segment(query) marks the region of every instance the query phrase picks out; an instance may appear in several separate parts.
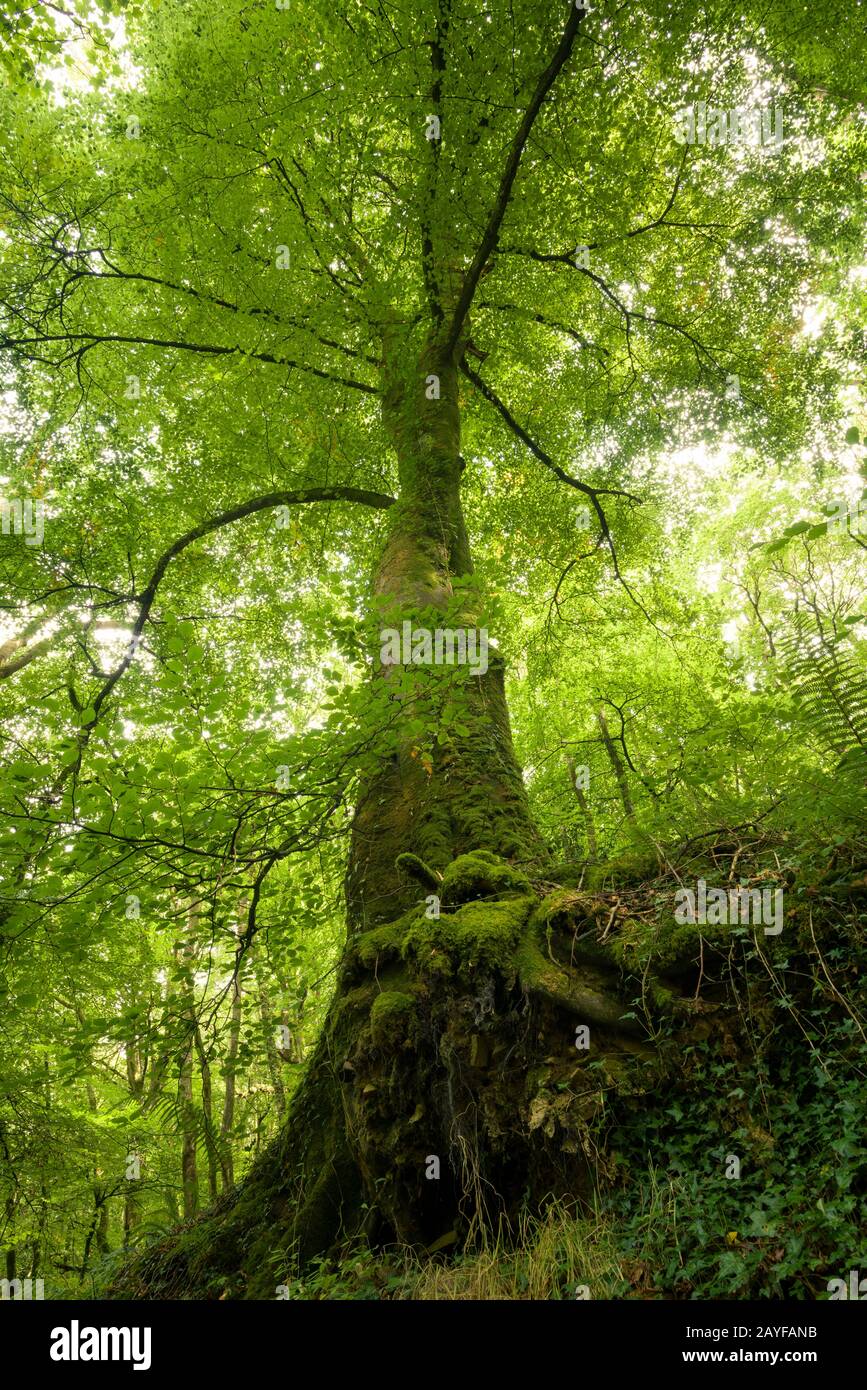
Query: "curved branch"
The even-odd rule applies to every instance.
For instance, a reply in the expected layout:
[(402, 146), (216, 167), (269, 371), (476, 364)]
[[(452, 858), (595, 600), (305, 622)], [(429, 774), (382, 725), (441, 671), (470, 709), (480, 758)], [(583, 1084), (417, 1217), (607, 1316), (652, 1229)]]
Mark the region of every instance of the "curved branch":
[(486, 400), (493, 405), (509, 427), (539, 460), (561, 481), (587, 495), (593, 503), (605, 539), (611, 548), (610, 532), (605, 515), (598, 498), (603, 495), (619, 496), (640, 505), (642, 500), (635, 495), (619, 489), (595, 488), (574, 478), (557, 465), (519, 423), (489, 385), (475, 372), (470, 368), (464, 359), (461, 363), (461, 370)]
[[(442, 288), (437, 276), (437, 260), (432, 226), (439, 176), (439, 162), (440, 148), (438, 140), (431, 140), (425, 172), (424, 202), (421, 217), (422, 249), (422, 271), (431, 317), (439, 324), (445, 318), (441, 300)], [(433, 78), (431, 92), (432, 111), (439, 116), (442, 108), (443, 81), (446, 69), (446, 48), (450, 19), (450, 0), (440, 0), (436, 24), (436, 37), (430, 44)]]
[[(139, 604), (139, 611), (127, 650), (120, 664), (110, 673), (92, 706), (95, 712), (94, 719), (83, 728), (87, 734), (96, 724), (101, 708), (114, 686), (129, 667), (134, 657), (159, 585), (170, 563), (192, 543), (215, 530), (261, 511), (283, 506), (298, 505), (320, 501), (350, 501), (378, 509), (388, 509), (396, 500), (388, 495), (347, 486), (334, 485), (266, 494), (227, 510), (181, 536), (161, 555), (145, 589), (128, 600)], [(0, 680), (10, 677), (54, 645), (54, 637), (49, 637), (27, 646), (28, 637), (39, 629), (47, 619), (42, 615), (30, 623), (18, 637), (12, 639), (0, 648)]]
[(568, 336), (584, 350), (593, 350), (604, 356), (610, 356), (610, 350), (586, 338), (576, 330), (539, 312), (510, 302), (499, 302), (488, 300), (480, 300), (477, 306), (478, 310), (491, 309), (506, 312), (514, 312), (521, 317)]
[[(5, 645), (0, 654), (0, 670), (0, 680), (7, 679), (28, 665), (52, 646), (52, 638), (45, 638), (29, 646), (21, 639), (13, 639)], [(12, 655), (6, 660), (3, 654), (9, 654), (10, 650), (17, 651), (18, 655)]]
[(267, 353), (246, 350), (237, 345), (233, 347), (202, 344), (125, 335), (80, 333), (67, 333), (15, 339), (4, 335), (0, 339), (0, 350), (18, 351), (23, 348), (40, 346), (51, 342), (82, 343), (80, 347), (56, 360), (32, 354), (23, 354), (26, 360), (40, 361), (56, 367), (73, 356), (79, 364), (85, 353), (102, 344), (114, 343), (160, 347), (217, 356), (238, 354), (246, 358), (274, 365), (286, 366), (334, 383), (376, 396), (380, 394), (378, 388), (354, 379), (333, 374), (288, 358), (279, 358)]
[(611, 556), (615, 575), (631, 600), (655, 630), (660, 630), (622, 575), (618, 561), (606, 515), (599, 499), (603, 496), (616, 496), (641, 505), (641, 499), (625, 490), (606, 488), (595, 488), (574, 478), (553, 461), (550, 457), (515, 419), (508, 408), (482, 378), (469, 367), (464, 358), (461, 363), (461, 371), (473, 384), (484, 398), (492, 404), (512, 431), (539, 460), (558, 479), (589, 497), (597, 516), (604, 539)]
[(277, 324), (286, 323), (299, 330), (310, 334), (324, 346), (354, 358), (365, 361), (375, 367), (380, 365), (375, 357), (346, 346), (334, 339), (322, 336), (292, 315), (277, 311), (267, 306), (245, 307), (208, 292), (146, 273), (124, 271), (112, 263), (99, 247), (96, 252), (110, 269), (108, 273), (86, 269), (79, 269), (71, 272), (61, 288), (61, 295), (64, 301), (71, 286), (87, 280), (100, 281), (138, 282), (150, 284), (244, 316), (265, 318)]
[(301, 505), (318, 501), (345, 501), (356, 502), (377, 509), (386, 509), (394, 504), (395, 499), (387, 495), (347, 486), (314, 487), (263, 495), (228, 510), (194, 528), (175, 541), (159, 558), (147, 586), (135, 599), (139, 604), (139, 612), (132, 630), (132, 637), (123, 659), (107, 679), (102, 689), (93, 702), (94, 717), (84, 728), (89, 731), (97, 723), (101, 708), (117, 682), (129, 667), (134, 657), (160, 583), (170, 563), (192, 543), (217, 529), (260, 511), (288, 505)]
[(703, 365), (702, 356), (721, 374), (725, 376), (725, 369), (708, 346), (682, 325), (656, 315), (649, 315), (640, 310), (630, 308), (617, 296), (603, 277), (588, 268), (575, 263), (574, 252), (552, 253), (539, 252), (533, 249), (512, 247), (504, 249), (501, 254), (523, 256), (541, 263), (555, 263), (562, 264), (593, 282), (604, 296), (617, 310), (623, 318), (628, 341), (633, 319), (643, 322), (653, 327), (665, 328), (681, 336), (691, 344), (701, 373)]
[[(39, 632), (55, 615), (49, 612), (42, 611), (35, 617), (30, 619), (20, 631), (0, 646), (0, 680), (7, 679), (28, 665), (35, 659), (51, 648), (54, 642), (54, 636), (41, 637), (36, 641), (31, 641)], [(51, 590), (44, 596), (45, 600), (56, 599), (59, 594), (64, 596), (63, 601), (68, 603), (74, 595), (74, 590), (65, 585)]]
[(570, 56), (576, 34), (585, 11), (578, 9), (573, 5), (560, 42), (550, 62), (539, 78), (535, 90), (514, 137), (501, 178), (493, 209), (475, 256), (467, 272), (454, 312), (445, 345), (447, 356), (454, 351), (483, 270), (496, 247), (500, 230), (510, 199), (524, 149), (532, 131), (537, 116), (548, 93)]

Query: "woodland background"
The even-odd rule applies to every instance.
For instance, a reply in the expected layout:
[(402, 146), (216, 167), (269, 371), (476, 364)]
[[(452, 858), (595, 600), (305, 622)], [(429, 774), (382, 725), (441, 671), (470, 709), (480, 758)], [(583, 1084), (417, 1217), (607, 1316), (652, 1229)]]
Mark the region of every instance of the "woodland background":
[[(391, 88), (408, 74), (370, 57), (388, 22), (402, 46), (431, 20), (384, 6), (231, 5), (2, 7), (5, 94), (0, 135), (0, 485), (45, 507), (44, 544), (0, 536), (0, 1239), (7, 1277), (44, 1277), (47, 1298), (101, 1290), (128, 1251), (196, 1215), (244, 1174), (281, 1125), (323, 1022), (344, 937), (343, 876), (353, 797), (367, 755), (390, 737), (366, 678), (377, 626), (365, 603), (388, 514), (335, 499), (281, 512), (276, 503), (202, 534), (165, 570), (134, 662), (105, 690), (129, 648), (134, 594), (177, 538), (253, 496), (331, 484), (394, 493), (394, 462), (375, 434), (376, 402), (332, 386), (335, 375), (376, 383), (377, 350), (361, 325), (310, 301), (280, 350), (225, 300), (267, 308), (286, 294), (273, 243), (304, 257), (305, 216), (274, 180), (259, 218), (231, 146), (212, 137), (253, 109), (272, 158), (301, 114), (268, 98), (276, 52), (289, 88), (315, 105), (350, 112), (310, 155), (308, 191), (328, 247), (317, 269), (357, 289), (329, 179), (381, 187), (376, 244), (397, 249), (379, 281), (393, 289), (402, 277), (404, 118), (422, 139), (425, 93), (408, 114)], [(531, 157), (534, 173), (473, 308), (473, 366), (570, 471), (641, 500), (606, 503), (616, 559), (584, 497), (563, 488), (467, 377), (461, 381), (465, 504), (487, 627), (505, 661), (513, 734), (533, 814), (566, 884), (593, 881), (616, 903), (652, 905), (704, 864), (730, 882), (760, 861), (786, 883), (787, 920), (818, 943), (812, 966), (767, 959), (745, 931), (744, 956), (771, 975), (769, 1012), (753, 1028), (781, 1042), (771, 1083), (763, 1053), (690, 1055), (691, 1089), (612, 1125), (605, 1190), (591, 1214), (552, 1208), (508, 1247), (496, 1237), (452, 1261), (358, 1247), (305, 1273), (275, 1267), (274, 1280), (301, 1297), (569, 1297), (588, 1280), (607, 1297), (818, 1295), (857, 1258), (866, 1190), (863, 964), (865, 960), (867, 700), (865, 361), (863, 6), (813, 7), (806, 27), (784, 6), (728, 18), (721, 7), (602, 6), (588, 68), (596, 68), (606, 133), (576, 151), (568, 105), (558, 106)], [(694, 33), (695, 91), (715, 66), (715, 100), (780, 102), (790, 141), (779, 154), (702, 151), (692, 183), (669, 132)], [(561, 260), (578, 224), (596, 231), (592, 262), (622, 307), (585, 281), (579, 322), (555, 268), (510, 257), (526, 199)], [(495, 5), (504, 54), (551, 46), (566, 15)], [(137, 271), (120, 288), (62, 281), (100, 240), (103, 196), (114, 239), (106, 257)], [(460, 704), (412, 732), (422, 765), (461, 717)], [(486, 205), (489, 149), (460, 184), (471, 218)], [(312, 344), (326, 380), (277, 364)], [(230, 344), (241, 338), (243, 353), (170, 352), (168, 341)], [(731, 1147), (748, 1157), (738, 1184), (722, 1177)], [(659, 220), (659, 230), (624, 239), (624, 198), (634, 227)], [(693, 337), (659, 330), (674, 306)], [(701, 1176), (712, 1134), (717, 1178)], [(101, 345), (73, 336), (98, 320)], [(499, 48), (491, 82), (507, 81)]]

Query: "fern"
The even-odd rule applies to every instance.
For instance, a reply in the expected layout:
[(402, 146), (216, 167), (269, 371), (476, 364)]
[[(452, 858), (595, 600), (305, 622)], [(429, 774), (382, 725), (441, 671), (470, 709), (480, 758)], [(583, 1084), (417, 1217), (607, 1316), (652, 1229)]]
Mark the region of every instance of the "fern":
[(809, 730), (828, 751), (837, 755), (843, 765), (860, 767), (867, 765), (867, 674), (851, 651), (844, 650), (842, 644), (847, 638), (828, 639), (821, 636), (802, 614), (795, 614), (793, 629), (779, 644), (782, 661), (792, 686), (793, 694)]
[(202, 1110), (196, 1105), (189, 1106), (183, 1101), (164, 1094), (147, 1104), (145, 1113), (156, 1118), (167, 1133), (182, 1134), (185, 1129), (194, 1136), (197, 1146), (205, 1146), (210, 1136), (215, 1153), (225, 1161), (230, 1156), (230, 1147), (226, 1140), (213, 1125), (209, 1126), (207, 1118)]

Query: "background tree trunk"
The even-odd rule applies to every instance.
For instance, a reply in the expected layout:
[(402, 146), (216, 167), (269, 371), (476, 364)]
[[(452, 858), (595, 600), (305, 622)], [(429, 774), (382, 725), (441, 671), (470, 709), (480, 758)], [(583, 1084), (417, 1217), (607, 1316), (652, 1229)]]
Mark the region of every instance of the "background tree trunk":
[[(223, 1184), (223, 1190), (228, 1192), (234, 1185), (234, 1161), (232, 1143), (235, 1109), (237, 1059), (242, 1018), (242, 994), (239, 976), (236, 972), (232, 981), (232, 1001), (228, 1029), (228, 1041), (223, 1071), (224, 1085), (223, 1109), (220, 1130), (220, 1148)], [(240, 924), (245, 916), (246, 908), (242, 902), (234, 928), (234, 935), (238, 935), (241, 929)]]
[(593, 817), (588, 800), (583, 789), (579, 783), (575, 761), (571, 754), (566, 754), (566, 762), (571, 785), (582, 813), (587, 842), (587, 848), (588, 858), (595, 861), (598, 857), (598, 848)]
[(201, 1091), (205, 1144), (208, 1166), (209, 1194), (211, 1201), (215, 1201), (218, 1193), (217, 1176), (219, 1162), (213, 1122), (212, 1090), (210, 1065), (204, 1045), (200, 1028), (197, 1024), (195, 1031), (195, 1044), (199, 1062), (201, 1082)]
[(611, 736), (603, 710), (600, 707), (597, 711), (597, 722), (600, 729), (603, 744), (610, 762), (627, 819), (634, 822), (635, 814), (624, 764), (618, 753), (615, 743)]
[(258, 1003), (263, 1040), (275, 1104), (278, 1116), (282, 1120), (286, 1113), (286, 1096), (280, 1069), (281, 1061), (275, 1036), (277, 1027), (276, 1020), (272, 1012), (267, 987), (258, 966), (254, 965), (257, 983)]
[(199, 1211), (199, 1198), (197, 1162), (197, 1131), (193, 1093), (193, 1059), (194, 1043), (197, 1026), (193, 988), (191, 942), (181, 942), (175, 948), (175, 959), (181, 973), (179, 993), (181, 1005), (181, 1017), (184, 1030), (178, 1058), (178, 1092), (182, 1134), (181, 1170), (184, 1218), (188, 1220)]

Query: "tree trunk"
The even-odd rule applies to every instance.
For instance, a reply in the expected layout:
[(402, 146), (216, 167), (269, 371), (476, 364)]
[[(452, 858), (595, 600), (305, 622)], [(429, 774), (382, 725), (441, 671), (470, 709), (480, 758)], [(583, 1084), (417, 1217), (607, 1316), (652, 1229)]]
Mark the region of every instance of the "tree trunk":
[[(198, 1296), (273, 1297), (281, 1261), (302, 1265), (353, 1233), (423, 1244), (465, 1241), (518, 1210), (529, 1189), (541, 1194), (590, 1194), (588, 1125), (602, 1108), (596, 1074), (575, 1066), (574, 1020), (591, 1024), (609, 1052), (625, 1062), (643, 1049), (628, 1004), (619, 1000), (613, 962), (585, 961), (579, 971), (557, 957), (531, 878), (543, 877), (549, 854), (532, 820), (511, 740), (501, 659), (490, 650), (488, 670), (374, 664), (372, 690), (387, 712), (398, 708), (395, 742), (361, 787), (352, 829), (346, 884), (348, 939), (331, 1008), (280, 1137), (257, 1160), (244, 1182), (207, 1214), (193, 1251), (174, 1237), (153, 1249), (117, 1288), (157, 1297), (177, 1287)], [(387, 332), (383, 418), (399, 464), (400, 494), (373, 586), (373, 601), (382, 629), (477, 626), (476, 603), (456, 581), (472, 573), (462, 506), (457, 372), (434, 336), (414, 359), (400, 334)], [(439, 742), (425, 741), (421, 730), (436, 729), (449, 701), (460, 710)]]
[(199, 1060), (205, 1143), (208, 1165), (209, 1194), (211, 1201), (215, 1201), (218, 1194), (217, 1175), (219, 1162), (213, 1120), (211, 1073), (210, 1065), (201, 1034), (201, 1028), (197, 1025), (195, 1031), (195, 1045)]
[(123, 1217), (124, 1245), (128, 1245), (132, 1242), (135, 1231), (140, 1223), (141, 1215), (141, 1206), (135, 1185), (136, 1179), (127, 1179), (124, 1190)]
[[(101, 1180), (101, 1169), (95, 1168), (92, 1190), (94, 1203), (93, 1217), (85, 1242), (80, 1273), (82, 1283), (86, 1276), (90, 1258), (90, 1252), (95, 1238), (98, 1252), (102, 1254), (108, 1253), (110, 1247), (108, 1242), (109, 1214), (107, 1203), (107, 1191)], [(96, 1115), (100, 1109), (94, 1085), (88, 1080), (86, 1084), (89, 1110), (91, 1114)], [(80, 1022), (82, 1014), (77, 1010)]]
[(595, 824), (588, 800), (578, 780), (578, 771), (572, 754), (566, 754), (566, 762), (571, 785), (583, 816), (587, 842), (587, 857), (592, 861), (596, 861), (598, 857), (598, 846), (595, 830)]
[[(228, 1043), (223, 1074), (224, 1080), (224, 1096), (220, 1135), (220, 1150), (224, 1193), (234, 1187), (234, 1159), (232, 1145), (232, 1134), (234, 1123), (237, 1060), (242, 1016), (242, 995), (239, 977), (236, 973), (232, 981), (232, 1002), (228, 1032)], [(235, 926), (235, 935), (239, 932), (240, 917)]]
[(110, 1250), (108, 1235), (109, 1231), (109, 1210), (106, 1197), (103, 1192), (99, 1207), (99, 1218), (96, 1228), (95, 1236), (97, 1249), (100, 1254), (107, 1254)]
[(15, 1201), (14, 1196), (6, 1200), (5, 1223), (8, 1233), (7, 1239), (9, 1243), (5, 1252), (5, 1261), (6, 1277), (10, 1282), (16, 1278), (17, 1260), (17, 1249), (14, 1243), (14, 1224)]
[(280, 1070), (281, 1062), (275, 1036), (276, 1022), (272, 1012), (266, 984), (260, 973), (258, 965), (253, 964), (256, 977), (259, 1010), (263, 1041), (276, 1110), (279, 1118), (283, 1119), (286, 1112), (286, 1095)]
[(197, 1161), (197, 1147), (194, 1117), (192, 1074), (192, 1039), (185, 1047), (179, 1077), (179, 1091), (182, 1120), (182, 1180), (184, 1215), (185, 1220), (189, 1219), (197, 1213), (199, 1205)]
[(184, 1219), (188, 1220), (199, 1211), (199, 1198), (197, 1162), (197, 1140), (195, 1110), (193, 1096), (193, 1055), (197, 1023), (193, 990), (192, 967), (192, 943), (182, 942), (175, 947), (175, 958), (182, 969), (181, 995), (182, 1003), (181, 1013), (184, 1030), (178, 1064), (178, 1090), (182, 1137), (181, 1169)]
[[(472, 731), (435, 751), (428, 767), (419, 756), (413, 736), (398, 738), (393, 754), (361, 791), (355, 815), (347, 878), (350, 934), (392, 919), (419, 897), (416, 889), (394, 868), (397, 855), (413, 852), (437, 871), (468, 850), (484, 850), (529, 864), (543, 862), (546, 853), (529, 813), (522, 777), (514, 755), (505, 698), (503, 664), (495, 652), (490, 650), (488, 671), (470, 678), (463, 691), (468, 706), (463, 725)], [(390, 534), (373, 583), (373, 596), (385, 628), (401, 632), (404, 620), (427, 630), (438, 617), (449, 628), (476, 628), (477, 616), (470, 605), (455, 607), (455, 579), (473, 573), (460, 493), (462, 470), (457, 371), (433, 340), (425, 348), (412, 371), (401, 371), (408, 356), (397, 336), (387, 366), (382, 418), (399, 460), (400, 497), (391, 514)], [(398, 685), (401, 667), (378, 667), (373, 679)], [(426, 717), (439, 715), (435, 692)], [(428, 391), (439, 390), (439, 399), (428, 399)]]
[(604, 713), (601, 708), (597, 712), (597, 721), (599, 726), (603, 744), (609, 759), (627, 819), (632, 823), (635, 818), (634, 806), (632, 802), (625, 768), (610, 733)]
[[(127, 1084), (130, 1096), (140, 1104), (144, 1093), (144, 1082), (147, 1059), (143, 1059), (137, 1029), (133, 1026), (129, 1030), (125, 1047), (125, 1053)], [(123, 1213), (123, 1222), (124, 1244), (129, 1245), (132, 1241), (135, 1230), (141, 1219), (141, 1206), (137, 1185), (140, 1179), (125, 1177), (124, 1184)], [(127, 1163), (130, 1154), (136, 1153), (135, 1140), (132, 1147), (127, 1150)]]

